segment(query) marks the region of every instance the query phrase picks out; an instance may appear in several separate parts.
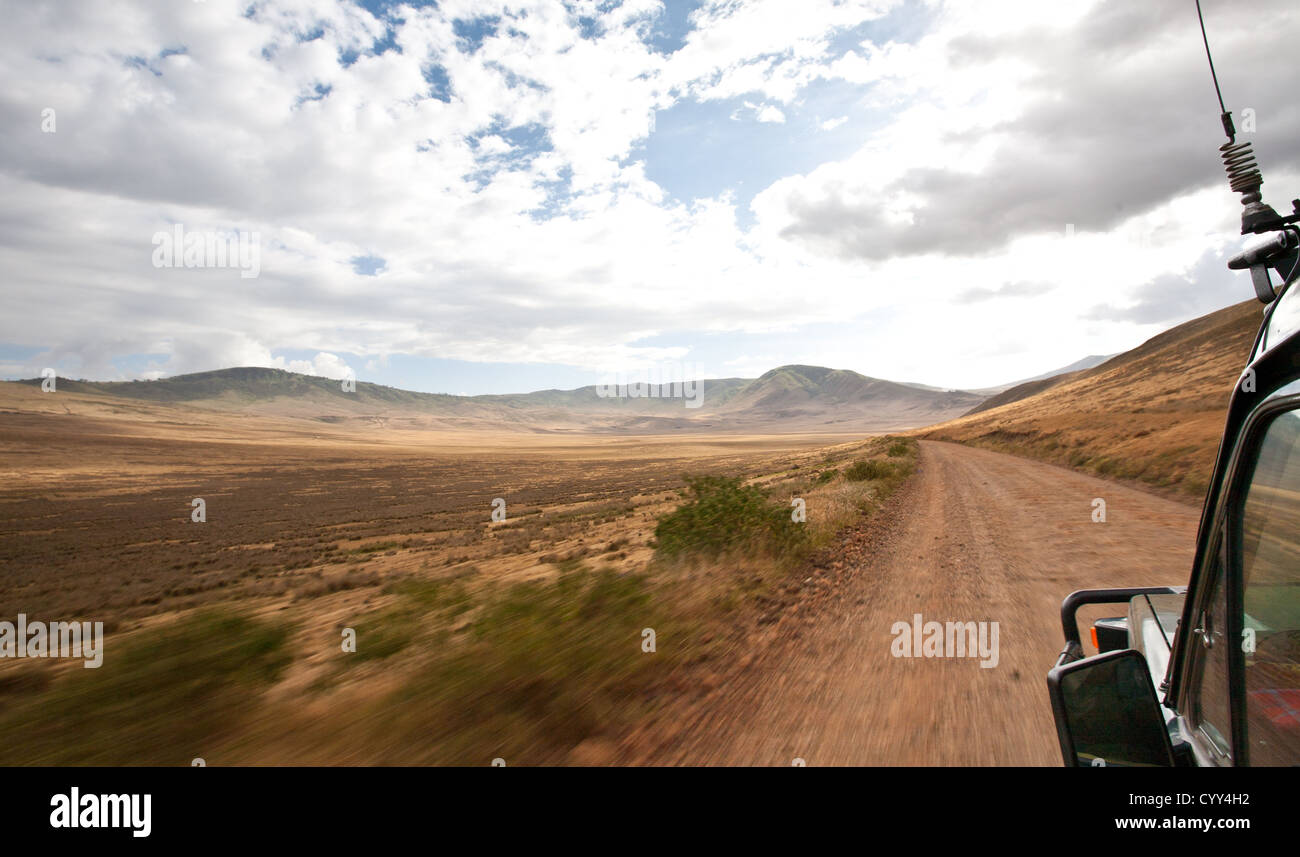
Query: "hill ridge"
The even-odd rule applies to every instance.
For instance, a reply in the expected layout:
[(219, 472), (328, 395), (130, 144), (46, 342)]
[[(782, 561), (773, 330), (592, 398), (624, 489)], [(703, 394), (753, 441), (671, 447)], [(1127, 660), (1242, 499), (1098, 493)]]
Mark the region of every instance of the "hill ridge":
[[(770, 370), (757, 378), (704, 378), (692, 391), (648, 385), (650, 395), (609, 396), (595, 384), (568, 390), (552, 389), (523, 393), (464, 396), (413, 391), (359, 380), (346, 392), (341, 381), (270, 367), (236, 367), (185, 374), (149, 381), (88, 381), (58, 378), (58, 390), (164, 404), (335, 422), (354, 420), (401, 420), (466, 427), (476, 423), (507, 422), (530, 431), (564, 425), (566, 431), (674, 431), (724, 426), (735, 429), (876, 431), (919, 426), (958, 415), (982, 399), (980, 395), (962, 391), (932, 391), (862, 375), (856, 371), (791, 363)], [(39, 386), (41, 379), (24, 379), (21, 384)]]

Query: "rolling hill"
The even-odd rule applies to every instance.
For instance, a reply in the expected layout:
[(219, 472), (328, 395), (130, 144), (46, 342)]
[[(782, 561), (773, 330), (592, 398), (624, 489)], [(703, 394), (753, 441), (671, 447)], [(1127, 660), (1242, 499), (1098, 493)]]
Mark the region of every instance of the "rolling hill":
[(1094, 367), (1024, 384), (993, 397), (960, 418), (921, 431), (923, 437), (972, 444), (1065, 464), (1088, 472), (1138, 480), (1191, 497), (1204, 493), (1224, 422), (1228, 401), (1251, 347), (1260, 322), (1262, 306), (1251, 299), (1179, 325)]
[[(546, 390), (523, 394), (463, 396), (414, 392), (360, 381), (347, 393), (339, 381), (267, 368), (243, 367), (176, 376), (155, 381), (93, 382), (58, 378), (57, 391), (109, 403), (138, 402), (243, 415), (304, 420), (341, 426), (468, 430), (487, 428), (531, 432), (667, 433), (684, 431), (833, 432), (887, 431), (928, 425), (966, 412), (983, 398), (970, 392), (929, 390), (822, 367), (794, 365), (774, 369), (755, 379), (704, 379), (695, 397), (661, 395), (661, 389), (651, 386), (646, 397), (602, 395), (595, 385), (571, 390)], [(0, 407), (4, 404), (3, 388), (16, 384), (39, 388), (40, 379), (0, 384)]]
[(1037, 393), (1081, 375), (1084, 371), (1096, 367), (1116, 355), (1090, 355), (1066, 366), (1019, 381), (974, 391), (989, 396), (967, 414), (973, 414), (1021, 399)]

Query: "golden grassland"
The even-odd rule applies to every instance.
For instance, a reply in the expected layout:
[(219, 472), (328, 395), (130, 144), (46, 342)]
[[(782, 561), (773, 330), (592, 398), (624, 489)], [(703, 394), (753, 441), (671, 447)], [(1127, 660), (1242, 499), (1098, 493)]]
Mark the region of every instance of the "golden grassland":
[(1207, 487), (1231, 394), (1245, 365), (1260, 321), (1262, 305), (1252, 301), (1238, 304), (1171, 329), (1135, 349), (1035, 395), (1005, 405), (912, 433), (920, 437), (965, 443), (1062, 464), (1093, 474), (1139, 481), (1174, 496), (1199, 500)]
[[(0, 663), (0, 764), (159, 764), (374, 763), (382, 764), (597, 763), (618, 760), (678, 697), (705, 689), (789, 592), (789, 581), (842, 530), (873, 510), (911, 473), (915, 441), (808, 434), (799, 436), (584, 437), (501, 433), (364, 432), (146, 403), (127, 405), (98, 395), (50, 395), (23, 388), (0, 390), (0, 523), (0, 617), (104, 621), (108, 629), (103, 667), (84, 670), (80, 662), (18, 659)], [(664, 551), (656, 535), (671, 530), (686, 549)], [(205, 498), (207, 521), (190, 520), (194, 497)], [(687, 476), (708, 481), (704, 496), (686, 491)], [(492, 500), (506, 500), (506, 520), (491, 521)], [(806, 504), (806, 522), (791, 521), (795, 497)]]

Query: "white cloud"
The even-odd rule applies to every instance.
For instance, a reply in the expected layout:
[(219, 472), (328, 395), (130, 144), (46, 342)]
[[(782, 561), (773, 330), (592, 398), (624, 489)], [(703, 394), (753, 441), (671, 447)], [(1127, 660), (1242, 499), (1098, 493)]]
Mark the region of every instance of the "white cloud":
[(745, 100), (741, 106), (731, 113), (730, 118), (737, 121), (741, 120), (744, 116), (751, 115), (757, 121), (765, 123), (784, 123), (786, 118), (781, 109), (772, 104), (759, 104)]
[[(1042, 318), (1082, 319), (1099, 305), (1144, 308), (1161, 273), (1191, 271), (1206, 249), (1233, 245), (1235, 203), (1216, 174), (1214, 110), (1201, 48), (1180, 4), (923, 3), (928, 29), (918, 41), (831, 47), (856, 24), (881, 20), (897, 3), (820, 0), (704, 3), (681, 50), (664, 55), (644, 39), (658, 4), (581, 4), (569, 15), (551, 2), (465, 2), (402, 10), (402, 21), (377, 19), (350, 1), (264, 0), (245, 18), (246, 2), (97, 4), (52, 0), (8, 9), (0, 55), (0, 123), (0, 263), (8, 276), (0, 342), (39, 348), (31, 366), (78, 364), (88, 376), (115, 377), (124, 354), (167, 354), (142, 372), (171, 374), (234, 365), (280, 366), (339, 378), (341, 353), (360, 355), (369, 372), (391, 354), (507, 362), (559, 362), (594, 368), (682, 358), (689, 339), (662, 345), (666, 332), (787, 331), (862, 318), (861, 334), (841, 342), (810, 336), (802, 352), (753, 347), (780, 362), (821, 360), (876, 375), (975, 387), (1029, 374), (1016, 361), (1053, 366), (1132, 343), (1151, 326), (1096, 320), (1045, 333)], [(864, 128), (858, 149), (837, 160), (794, 169), (757, 193), (743, 228), (730, 192), (684, 205), (651, 180), (643, 149), (659, 110), (686, 101), (745, 103), (766, 134), (842, 127), (845, 117), (806, 123), (808, 86), (828, 82), (853, 88), (853, 129)], [(1260, 153), (1275, 205), (1291, 196), (1300, 114), (1268, 59), (1300, 32), (1292, 6), (1268, 0), (1269, 29), (1226, 16), (1211, 22), (1216, 56), (1242, 102), (1258, 109)], [(258, 231), (262, 275), (245, 281), (233, 270), (153, 269), (150, 236), (178, 221), (190, 229)], [(453, 19), (498, 14), (502, 23), (473, 53), (459, 49)], [(383, 277), (358, 276), (352, 258), (383, 258)], [(1047, 283), (1053, 288), (1027, 296), (1004, 291), (1010, 283)], [(57, 133), (40, 132), (43, 108), (58, 110)], [(1070, 249), (1053, 239), (1069, 222), (1080, 231)], [(578, 13), (596, 20), (596, 38), (581, 38)], [(390, 32), (400, 51), (365, 53)], [(286, 349), (318, 356), (285, 364)]]
[(725, 99), (758, 91), (771, 100), (786, 104), (793, 101), (802, 87), (817, 77), (833, 34), (866, 21), (879, 19), (900, 3), (896, 0), (764, 0), (760, 2), (731, 2), (727, 0), (708, 0), (690, 16), (695, 26), (682, 49), (673, 56), (664, 74), (669, 87), (706, 99)]
[(344, 360), (333, 354), (321, 352), (310, 360), (297, 360), (285, 361), (281, 358), (277, 358), (274, 364), (276, 368), (283, 368), (293, 372), (339, 380), (356, 377), (356, 373)]

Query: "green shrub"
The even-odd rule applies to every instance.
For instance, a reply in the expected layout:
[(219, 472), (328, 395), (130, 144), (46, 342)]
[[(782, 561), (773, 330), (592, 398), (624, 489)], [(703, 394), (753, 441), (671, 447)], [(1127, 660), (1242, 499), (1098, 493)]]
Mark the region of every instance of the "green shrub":
[(894, 476), (895, 468), (891, 462), (875, 459), (860, 459), (845, 470), (845, 478), (851, 481), (862, 481), (884, 479)]
[(887, 455), (890, 457), (905, 457), (912, 453), (915, 441), (909, 441), (905, 439), (899, 439), (892, 442), (887, 449)]
[(228, 612), (207, 611), (123, 641), (113, 638), (106, 640), (102, 666), (95, 669), (74, 669), (43, 692), (23, 699), (0, 717), (0, 764), (142, 765), (147, 764), (185, 765), (212, 746), (217, 736), (248, 711), (252, 692), (275, 680), (290, 658), (283, 650), (289, 630)]
[(790, 507), (774, 501), (759, 486), (743, 485), (740, 479), (717, 476), (688, 477), (684, 504), (659, 519), (655, 532), (658, 556), (673, 557), (686, 554), (716, 556), (733, 550), (764, 551), (779, 556), (796, 552), (806, 543), (807, 537), (804, 527), (792, 521)]
[(414, 638), (417, 618), (408, 610), (401, 606), (389, 610), (377, 611), (361, 618), (355, 623), (356, 641), (356, 651), (348, 663), (386, 658), (406, 648)]

